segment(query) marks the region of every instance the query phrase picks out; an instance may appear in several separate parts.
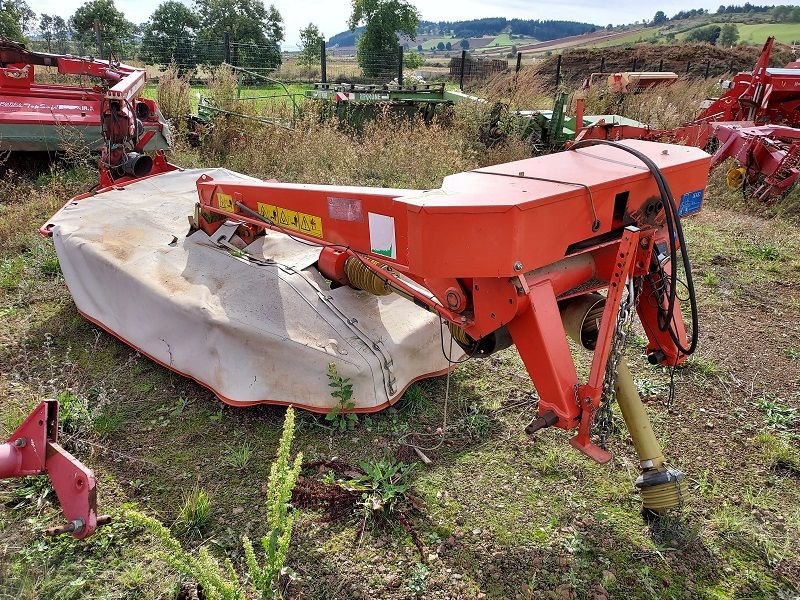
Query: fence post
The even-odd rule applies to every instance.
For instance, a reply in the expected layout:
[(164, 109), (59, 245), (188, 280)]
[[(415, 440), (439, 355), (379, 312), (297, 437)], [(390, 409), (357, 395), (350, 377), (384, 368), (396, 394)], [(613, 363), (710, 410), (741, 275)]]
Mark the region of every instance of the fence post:
[(605, 71), (605, 56), (602, 56), (601, 58), (600, 73), (604, 73)]
[(226, 63), (231, 64), (231, 55), (230, 38), (230, 34), (226, 31), (223, 38), (224, 60)]
[(558, 91), (560, 85), (561, 77), (562, 56), (560, 53), (557, 58), (556, 81), (556, 91)]
[(659, 72), (662, 72), (663, 70), (664, 62), (663, 57), (660, 61), (659, 68)]
[(705, 76), (706, 80), (709, 76), (710, 64), (710, 59), (707, 59), (706, 64), (705, 72)]
[(400, 44), (398, 47), (398, 54), (399, 58), (398, 65), (398, 86), (402, 88), (403, 84), (404, 51), (404, 47)]
[(522, 52), (518, 52), (517, 54), (516, 67), (515, 72), (517, 72), (517, 73), (521, 70)]
[(321, 53), (320, 57), (321, 63), (321, 83), (327, 83), (327, 75), (326, 52), (326, 44), (325, 40), (321, 40)]
[(634, 72), (636, 71), (637, 63), (637, 58), (634, 58), (633, 61), (632, 71)]
[(460, 75), (460, 90), (464, 92), (464, 80), (467, 50), (463, 48), (461, 56)]

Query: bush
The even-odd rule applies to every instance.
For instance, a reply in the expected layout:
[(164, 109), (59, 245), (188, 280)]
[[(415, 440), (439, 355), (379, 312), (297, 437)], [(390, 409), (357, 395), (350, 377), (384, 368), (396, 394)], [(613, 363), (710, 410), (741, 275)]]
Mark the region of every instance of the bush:
[(404, 66), (409, 69), (415, 69), (425, 64), (424, 58), (417, 52), (413, 51), (410, 51), (404, 54)]

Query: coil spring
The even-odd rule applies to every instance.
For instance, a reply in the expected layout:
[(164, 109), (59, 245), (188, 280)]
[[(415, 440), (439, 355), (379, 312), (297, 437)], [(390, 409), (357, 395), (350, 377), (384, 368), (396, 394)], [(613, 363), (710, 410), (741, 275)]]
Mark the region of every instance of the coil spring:
[(581, 337), (583, 343), (584, 339), (591, 348), (595, 348), (599, 332), (599, 327), (605, 307), (605, 303), (601, 302), (590, 309), (585, 316), (581, 330)]
[(463, 346), (470, 346), (474, 343), (467, 334), (464, 329), (455, 324), (451, 322), (448, 322), (448, 327), (452, 337), (460, 344)]
[[(363, 263), (369, 259), (364, 258), (360, 259), (350, 257), (345, 261), (344, 270), (347, 277), (352, 287), (371, 293), (378, 296), (385, 296), (391, 294), (393, 290), (390, 286), (388, 281), (382, 278)], [(370, 261), (374, 264), (383, 268), (378, 262)]]

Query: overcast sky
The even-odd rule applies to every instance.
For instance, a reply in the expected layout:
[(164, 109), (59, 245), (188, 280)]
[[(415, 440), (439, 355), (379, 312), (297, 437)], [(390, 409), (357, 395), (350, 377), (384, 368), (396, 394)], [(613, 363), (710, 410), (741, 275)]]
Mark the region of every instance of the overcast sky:
[[(670, 1), (624, 0), (593, 2), (586, 0), (558, 0), (546, 2), (519, 0), (411, 0), (418, 8), (423, 19), (434, 21), (446, 20), (450, 21), (489, 17), (572, 20), (594, 23), (599, 25), (632, 23), (644, 19), (651, 19), (657, 10), (663, 10), (670, 16), (679, 11), (700, 7), (715, 11), (720, 4), (742, 4), (733, 0), (717, 0), (713, 2), (674, 0)], [(283, 16), (286, 27), (286, 38), (285, 47), (292, 48), (298, 41), (298, 30), (310, 21), (315, 23), (327, 38), (346, 29), (350, 6), (350, 0), (272, 0)], [(124, 12), (129, 20), (138, 23), (145, 22), (161, 0), (116, 0), (117, 7)], [(56, 14), (67, 18), (86, 0), (27, 0), (36, 13)], [(754, 0), (754, 4), (783, 4), (772, 2), (761, 2)], [(186, 5), (191, 5), (191, 0), (182, 0)]]

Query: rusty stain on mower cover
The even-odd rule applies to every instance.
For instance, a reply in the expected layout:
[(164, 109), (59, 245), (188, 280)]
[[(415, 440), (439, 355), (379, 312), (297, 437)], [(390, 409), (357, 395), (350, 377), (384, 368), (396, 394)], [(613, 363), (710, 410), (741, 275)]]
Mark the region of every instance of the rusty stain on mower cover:
[[(308, 245), (279, 232), (270, 232), (243, 249), (260, 262), (242, 260), (200, 230), (188, 236), (188, 221), (197, 201), (196, 181), (203, 175), (246, 183), (259, 181), (224, 169), (174, 171), (150, 177), (66, 204), (48, 223), (64, 275), (80, 314), (160, 364), (207, 387), (226, 403), (242, 406), (258, 403), (293, 404), (312, 411), (326, 412), (335, 405), (326, 376), (328, 362), (336, 362), (340, 375), (352, 380), (357, 411), (378, 411), (400, 398), (406, 387), (416, 379), (446, 372), (449, 366), (441, 350), (450, 348), (450, 333), (437, 316), (422, 310), (397, 295), (378, 297), (343, 286), (332, 290), (315, 266), (322, 247)], [(459, 347), (453, 343), (453, 360), (464, 356)]]

